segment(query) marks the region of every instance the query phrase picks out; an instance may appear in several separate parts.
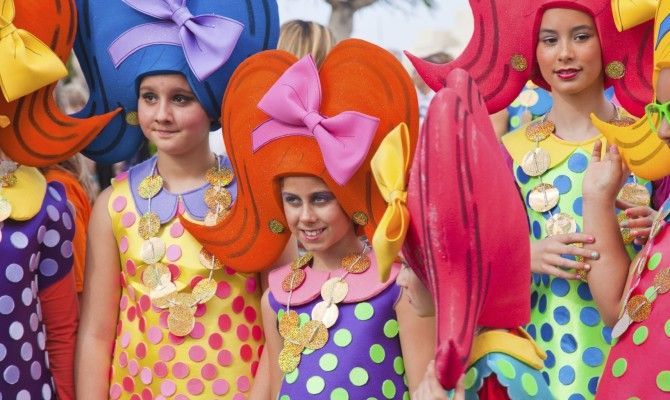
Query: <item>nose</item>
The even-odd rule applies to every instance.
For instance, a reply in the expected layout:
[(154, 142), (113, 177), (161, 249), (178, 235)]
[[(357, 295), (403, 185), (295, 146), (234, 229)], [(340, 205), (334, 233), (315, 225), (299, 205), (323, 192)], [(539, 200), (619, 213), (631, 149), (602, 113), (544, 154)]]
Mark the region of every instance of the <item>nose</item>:
[(561, 40), (559, 43), (559, 53), (558, 57), (560, 62), (568, 62), (574, 59), (574, 52), (573, 43), (569, 40)]
[(156, 106), (155, 121), (158, 122), (168, 122), (172, 121), (172, 112), (171, 107), (169, 102), (161, 100)]
[(301, 210), (300, 217), (301, 222), (306, 223), (312, 223), (316, 221), (317, 217), (315, 211), (311, 205), (307, 201), (303, 206)]
[(667, 120), (666, 118), (663, 118), (660, 125), (658, 132), (658, 137), (665, 141), (666, 141), (670, 140), (670, 125)]

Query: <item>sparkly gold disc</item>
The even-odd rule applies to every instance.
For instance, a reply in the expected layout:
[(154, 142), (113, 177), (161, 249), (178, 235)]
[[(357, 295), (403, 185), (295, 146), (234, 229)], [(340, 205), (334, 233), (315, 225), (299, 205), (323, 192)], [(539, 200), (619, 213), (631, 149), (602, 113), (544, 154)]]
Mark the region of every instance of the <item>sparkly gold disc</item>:
[(663, 294), (667, 293), (670, 289), (670, 269), (666, 268), (658, 273), (654, 278), (654, 286), (656, 286), (658, 293)]
[(358, 225), (363, 226), (367, 225), (368, 221), (368, 217), (364, 212), (360, 211), (357, 211), (353, 213), (352, 217), (352, 221)]
[(215, 280), (209, 279), (202, 279), (195, 285), (192, 291), (192, 296), (201, 304), (205, 303), (214, 297), (217, 289), (217, 284)]
[(206, 190), (204, 197), (204, 200), (210, 210), (216, 210), (220, 205), (224, 210), (229, 208), (232, 203), (232, 197), (229, 191), (222, 187), (211, 187)]
[(12, 187), (12, 186), (16, 185), (17, 181), (17, 179), (16, 175), (12, 172), (0, 176), (0, 186), (4, 188)]
[(271, 232), (275, 234), (280, 234), (284, 232), (285, 228), (283, 224), (279, 221), (275, 219), (273, 219), (268, 222), (268, 227)]
[(305, 347), (313, 350), (317, 350), (321, 348), (326, 344), (328, 340), (329, 334), (327, 329), (323, 323), (319, 321), (311, 320), (301, 328), (301, 335), (304, 339), (304, 343)]
[(627, 313), (633, 321), (638, 322), (643, 321), (647, 319), (651, 311), (651, 304), (647, 298), (643, 295), (637, 295), (630, 298), (626, 306)]
[(528, 66), (528, 62), (524, 56), (520, 54), (514, 54), (510, 59), (510, 63), (513, 69), (518, 72), (522, 72), (526, 70)]
[(342, 302), (346, 296), (348, 292), (348, 283), (340, 278), (336, 277), (328, 280), (322, 285), (321, 292), (321, 296), (323, 300), (336, 304)]
[(650, 202), (651, 196), (649, 192), (646, 187), (638, 183), (628, 183), (623, 186), (617, 198), (638, 206), (647, 206)]
[(174, 297), (173, 301), (178, 305), (183, 305), (181, 306), (188, 307), (193, 313), (195, 310), (195, 306), (197, 305), (198, 301), (195, 296), (191, 293), (177, 293)]
[(220, 212), (209, 210), (204, 219), (204, 225), (207, 226), (215, 226), (225, 218), (229, 212), (229, 210), (224, 210), (222, 208)]
[(337, 305), (324, 301), (320, 301), (322, 302), (317, 303), (312, 310), (311, 315), (312, 320), (322, 322), (325, 327), (329, 328), (333, 326), (337, 320), (339, 316), (339, 310)]
[(296, 259), (292, 262), (291, 267), (292, 270), (299, 269), (303, 267), (312, 261), (313, 257), (314, 256), (310, 253), (305, 253)]
[(171, 279), (169, 275), (162, 275), (161, 278), (161, 283), (157, 286), (150, 290), (149, 297), (153, 300), (157, 307), (166, 308), (174, 303), (174, 299), (178, 293), (176, 285), (169, 280)]
[(573, 217), (568, 214), (563, 213), (555, 214), (546, 221), (546, 227), (548, 234), (548, 236), (552, 236), (560, 234), (564, 234), (575, 233), (577, 230), (576, 222)]
[(284, 279), (282, 282), (282, 288), (285, 292), (289, 292), (301, 286), (305, 279), (306, 275), (303, 269), (297, 269), (291, 271)]
[(142, 274), (142, 281), (144, 285), (151, 289), (157, 287), (161, 282), (161, 277), (164, 275), (171, 275), (168, 267), (163, 264), (156, 263), (147, 266), (147, 267)]
[(539, 147), (527, 152), (522, 161), (521, 166), (523, 170), (527, 175), (535, 177), (544, 174), (549, 168), (551, 161), (550, 155), (547, 151)]
[(145, 264), (153, 264), (159, 262), (164, 256), (166, 252), (166, 246), (163, 240), (154, 236), (143, 242), (141, 246), (140, 254), (141, 258)]
[(606, 67), (606, 74), (609, 78), (614, 79), (621, 79), (625, 74), (625, 66), (622, 62), (618, 61), (611, 61)]
[(527, 126), (525, 133), (527, 138), (531, 141), (535, 142), (539, 142), (544, 140), (550, 136), (555, 130), (555, 126), (553, 122), (546, 120), (538, 120), (531, 123)]
[(152, 297), (153, 292), (150, 296), (152, 299), (152, 304), (159, 308), (163, 309), (167, 309), (174, 304), (174, 299), (177, 293), (176, 290), (176, 286), (174, 286), (170, 289), (173, 289), (166, 294), (160, 297)]
[(12, 207), (10, 203), (5, 199), (0, 197), (0, 222), (7, 220), (10, 216), (11, 215)]
[(160, 229), (161, 225), (160, 220), (157, 214), (153, 212), (147, 212), (140, 217), (138, 229), (139, 234), (142, 238), (146, 240), (157, 235)]
[(365, 272), (370, 266), (370, 260), (367, 254), (363, 255), (354, 253), (344, 257), (341, 262), (341, 265), (343, 269), (351, 273), (357, 274)]
[[(631, 229), (622, 227), (620, 229), (622, 238), (625, 245), (626, 244), (632, 244), (635, 238), (631, 233)], [(624, 221), (629, 219), (624, 212), (622, 212), (617, 215), (617, 219), (619, 223), (620, 224)]]
[(300, 362), (301, 356), (292, 354), (288, 349), (284, 348), (279, 355), (279, 366), (281, 370), (284, 374), (288, 374), (292, 372), (296, 369)]
[(192, 331), (195, 323), (195, 318), (190, 308), (182, 305), (173, 305), (169, 310), (169, 315), (167, 320), (169, 332), (177, 336), (186, 336)]
[(545, 212), (550, 210), (558, 204), (560, 196), (559, 190), (551, 184), (544, 183), (540, 183), (532, 189), (528, 197), (528, 202), (532, 209), (538, 212)]
[(203, 247), (199, 254), (199, 260), (201, 264), (206, 268), (212, 270), (217, 270), (222, 268), (223, 264), (220, 260), (207, 250)]
[(234, 176), (232, 171), (228, 168), (224, 168), (220, 169), (216, 167), (211, 167), (206, 173), (206, 179), (210, 185), (215, 186), (225, 186), (229, 185), (232, 181)]
[(278, 325), (279, 325), (278, 329), (281, 336), (284, 337), (292, 330), (298, 328), (300, 323), (298, 314), (295, 311), (291, 310), (284, 314), (280, 321)]
[(609, 121), (607, 122), (610, 124), (615, 126), (624, 127), (630, 126), (636, 122), (633, 118), (626, 116), (622, 116)]
[(159, 193), (163, 186), (163, 178), (159, 175), (151, 175), (144, 178), (141, 182), (138, 188), (138, 194), (144, 199), (149, 199), (154, 197)]

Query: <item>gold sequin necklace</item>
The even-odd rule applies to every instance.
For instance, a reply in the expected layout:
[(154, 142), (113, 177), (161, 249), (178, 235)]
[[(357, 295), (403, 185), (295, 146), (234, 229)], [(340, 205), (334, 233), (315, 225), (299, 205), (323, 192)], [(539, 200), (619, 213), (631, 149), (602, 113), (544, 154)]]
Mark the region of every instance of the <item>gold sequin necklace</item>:
[(2, 189), (14, 186), (17, 182), (17, 178), (14, 172), (18, 169), (18, 165), (16, 162), (9, 160), (1, 160), (0, 163), (0, 222), (4, 221), (10, 217), (12, 210), (12, 205), (7, 199), (2, 196)]
[(367, 253), (369, 248), (367, 243), (360, 254), (352, 253), (343, 258), (341, 262), (341, 267), (345, 272), (342, 276), (329, 279), (322, 286), (320, 291), (322, 300), (313, 307), (310, 320), (301, 327), (299, 315), (290, 308), (292, 294), (294, 290), (301, 286), (305, 279), (304, 267), (312, 262), (312, 256), (307, 254), (299, 258), (291, 264), (291, 271), (284, 279), (282, 283), (282, 289), (289, 293), (285, 312), (279, 323), (279, 332), (284, 340), (283, 348), (279, 355), (279, 364), (281, 371), (287, 374), (295, 370), (300, 362), (302, 353), (304, 349), (316, 350), (322, 348), (328, 341), (329, 336), (328, 329), (334, 325), (339, 317), (339, 309), (337, 305), (344, 300), (349, 290), (348, 283), (344, 280), (350, 273), (357, 274), (365, 272), (370, 266), (370, 260)]
[[(138, 194), (148, 201), (148, 210), (139, 218), (138, 233), (144, 240), (141, 247), (141, 257), (146, 267), (142, 273), (142, 283), (150, 289), (149, 295), (153, 304), (162, 309), (169, 309), (169, 314), (167, 322), (169, 331), (176, 336), (186, 336), (192, 331), (195, 325), (195, 314), (197, 305), (205, 303), (215, 296), (217, 283), (213, 278), (214, 271), (223, 268), (222, 263), (202, 247), (199, 257), (200, 263), (209, 270), (208, 276), (198, 281), (190, 293), (179, 292), (176, 284), (172, 280), (172, 275), (169, 268), (161, 262), (166, 253), (166, 245), (159, 235), (161, 224), (159, 216), (152, 209), (152, 200), (163, 188), (164, 180), (157, 172), (155, 163), (151, 175), (143, 179), (138, 188)], [(232, 170), (220, 168), (220, 161), (217, 155), (216, 166), (209, 169), (206, 174), (206, 179), (211, 186), (205, 191), (204, 200), (209, 209), (207, 218), (216, 222), (227, 212), (232, 202), (232, 197), (226, 188), (233, 180)], [(181, 196), (178, 201), (182, 201)]]

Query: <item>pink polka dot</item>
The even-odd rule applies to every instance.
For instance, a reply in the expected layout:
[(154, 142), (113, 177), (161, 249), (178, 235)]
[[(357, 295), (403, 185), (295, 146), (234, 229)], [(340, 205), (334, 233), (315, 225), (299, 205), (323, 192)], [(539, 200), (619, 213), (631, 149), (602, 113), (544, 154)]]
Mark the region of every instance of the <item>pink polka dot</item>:
[(229, 275), (235, 275), (237, 272), (233, 269), (229, 267), (226, 266), (225, 268), (225, 272)]
[(206, 352), (205, 351), (202, 347), (198, 345), (193, 345), (189, 350), (189, 356), (191, 360), (196, 362), (200, 362), (204, 360), (206, 356)]
[(127, 288), (129, 299), (134, 302), (136, 301), (136, 296), (134, 287), (132, 285), (128, 285)]
[(165, 311), (162, 311), (159, 317), (159, 324), (162, 328), (167, 329), (168, 329), (168, 325), (167, 321), (169, 316), (169, 311), (163, 310)]
[(227, 314), (221, 314), (223, 315), (219, 316), (218, 322), (220, 330), (224, 332), (228, 332), (230, 329), (232, 324), (231, 319)]
[(215, 333), (211, 335), (210, 336), (208, 340), (209, 345), (212, 349), (216, 350), (220, 349), (223, 343), (223, 340), (220, 334), (216, 333)]
[(213, 384), (212, 387), (214, 394), (217, 395), (222, 396), (226, 394), (229, 390), (229, 385), (225, 380), (221, 379), (217, 379)]
[(142, 396), (142, 400), (153, 400), (153, 395), (150, 389), (148, 388), (144, 388), (141, 395)]
[(204, 386), (201, 380), (196, 378), (192, 378), (194, 379), (190, 379), (187, 383), (187, 389), (191, 395), (197, 395), (201, 394), (204, 388)]
[(240, 341), (247, 341), (249, 337), (249, 328), (245, 325), (240, 324), (242, 325), (238, 325), (237, 330), (237, 336)]
[(162, 332), (159, 328), (154, 326), (150, 328), (147, 335), (149, 340), (152, 344), (156, 344), (160, 343), (163, 337), (163, 333)]
[(163, 378), (167, 375), (168, 371), (167, 366), (164, 362), (158, 362), (156, 363), (155, 363), (153, 368), (154, 372), (155, 375), (161, 378)]
[(203, 324), (197, 321), (194, 325), (193, 329), (190, 334), (191, 337), (195, 339), (199, 339), (203, 337), (205, 332), (205, 329)]
[(124, 295), (123, 295), (120, 300), (119, 305), (121, 311), (125, 311), (128, 305), (128, 297)]
[(125, 236), (121, 238), (119, 242), (119, 249), (121, 253), (126, 253), (126, 252), (128, 249), (128, 238)]
[(127, 179), (128, 173), (129, 173), (128, 171), (124, 171), (124, 172), (119, 173), (114, 179), (119, 182), (123, 181), (123, 180)]
[(257, 282), (256, 278), (252, 277), (251, 277), (247, 279), (245, 284), (247, 292), (252, 294), (255, 293), (255, 292), (257, 288)]
[(116, 400), (120, 397), (122, 393), (122, 389), (120, 385), (118, 384), (115, 384), (111, 385), (109, 393), (110, 393), (110, 398), (114, 400)]
[(134, 393), (134, 395), (133, 393), (129, 399), (130, 400), (141, 400), (140, 396), (138, 394)]
[(181, 344), (185, 341), (186, 337), (186, 336), (181, 337), (179, 336), (175, 336), (174, 334), (170, 333), (169, 332), (168, 337), (170, 342), (176, 345), (180, 345)]
[(140, 297), (139, 304), (142, 311), (145, 312), (149, 310), (151, 305), (151, 301), (148, 295), (145, 294)]
[(258, 361), (253, 361), (251, 365), (251, 371), (252, 377), (255, 377), (257, 373), (258, 365), (259, 365)]
[(193, 289), (196, 285), (199, 282), (205, 278), (199, 275), (192, 278), (190, 284), (191, 289)]
[(169, 380), (164, 380), (160, 385), (161, 394), (167, 397), (171, 396), (175, 393), (176, 389), (176, 387), (175, 383)]
[(229, 366), (232, 362), (232, 354), (227, 350), (223, 350), (218, 353), (217, 360), (221, 366), (225, 367)]
[(159, 355), (160, 359), (164, 362), (168, 362), (174, 359), (175, 355), (175, 350), (172, 346), (168, 345), (164, 345), (166, 346), (162, 346), (159, 350)]
[(264, 345), (261, 344), (257, 349), (257, 355), (259, 359), (262, 355), (264, 349)]
[(126, 261), (126, 269), (127, 273), (131, 276), (134, 276), (136, 272), (136, 267), (135, 263), (131, 260), (130, 259)]
[(245, 400), (246, 398), (246, 396), (240, 393), (236, 393), (233, 397), (233, 399), (231, 400)]
[(123, 211), (127, 205), (127, 199), (123, 196), (118, 196), (113, 200), (112, 205), (113, 210), (117, 212), (117, 213)]
[(138, 343), (135, 350), (135, 353), (138, 359), (144, 359), (146, 356), (146, 345), (143, 343)]
[(239, 376), (237, 380), (237, 387), (239, 391), (243, 392), (247, 392), (250, 388), (250, 382), (247, 376)]
[(217, 374), (217, 370), (216, 366), (210, 363), (207, 363), (202, 367), (201, 372), (202, 377), (207, 380), (212, 380), (216, 378)]
[(168, 260), (174, 262), (180, 259), (182, 254), (181, 246), (174, 244), (167, 247), (166, 256)]
[(144, 333), (146, 329), (146, 322), (143, 316), (140, 316), (138, 322), (138, 327), (140, 331), (140, 332)]
[(247, 306), (244, 310), (245, 319), (250, 323), (254, 323), (255, 322), (257, 317), (257, 313), (255, 309), (251, 306)]
[(251, 348), (248, 344), (245, 344), (241, 346), (240, 351), (240, 355), (242, 359), (246, 362), (250, 361), (253, 355), (253, 352)]
[(130, 228), (135, 222), (136, 221), (136, 217), (135, 213), (131, 212), (127, 212), (122, 216), (121, 221), (122, 225), (126, 228)]
[(224, 281), (220, 281), (217, 286), (217, 290), (216, 293), (217, 297), (223, 299), (227, 298), (230, 294), (231, 289), (230, 285), (226, 282)]
[(170, 231), (170, 235), (174, 238), (178, 238), (182, 236), (184, 232), (184, 228), (182, 224), (180, 222), (176, 222), (171, 226)]
[(252, 327), (252, 336), (255, 341), (261, 341), (262, 339), (263, 334), (262, 329), (259, 325), (256, 325)]
[(132, 322), (136, 317), (136, 308), (133, 306), (129, 308), (127, 312), (127, 319)]
[(153, 378), (152, 375), (151, 370), (148, 368), (144, 367), (140, 372), (140, 378), (143, 383), (147, 385), (151, 383)]
[(119, 353), (119, 365), (124, 368), (127, 366), (128, 360), (127, 352), (123, 351)]
[(177, 206), (177, 211), (180, 215), (184, 213), (185, 209), (185, 206), (180, 196)]
[(130, 375), (135, 376), (137, 375), (139, 371), (139, 367), (137, 361), (133, 359), (131, 359), (128, 364), (128, 370), (130, 374)]
[(187, 396), (179, 394), (175, 396), (174, 400), (190, 400)]
[(206, 304), (197, 304), (196, 306), (196, 310), (194, 314), (195, 317), (199, 317), (203, 316), (206, 312), (207, 309)]
[(133, 378), (127, 376), (123, 378), (122, 383), (123, 387), (126, 392), (133, 392), (135, 386)]
[(121, 338), (121, 345), (123, 349), (127, 348), (130, 342), (131, 336), (129, 332), (125, 332)]
[(241, 296), (239, 296), (234, 299), (232, 303), (232, 307), (233, 311), (237, 314), (241, 313), (244, 307), (244, 298)]
[(168, 264), (167, 266), (170, 271), (171, 275), (171, 280), (174, 281), (178, 279), (181, 273), (179, 267), (173, 264)]
[(178, 379), (182, 379), (188, 376), (190, 372), (190, 371), (189, 367), (184, 363), (182, 362), (178, 362), (173, 365), (172, 370), (173, 375)]

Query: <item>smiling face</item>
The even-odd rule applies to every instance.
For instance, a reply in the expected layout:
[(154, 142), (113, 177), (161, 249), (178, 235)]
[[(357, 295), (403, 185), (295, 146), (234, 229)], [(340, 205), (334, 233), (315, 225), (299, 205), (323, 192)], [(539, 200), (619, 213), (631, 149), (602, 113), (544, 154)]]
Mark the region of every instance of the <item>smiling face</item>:
[(403, 266), (396, 280), (396, 284), (402, 288), (409, 299), (410, 303), (420, 317), (429, 317), (435, 315), (435, 305), (431, 294), (427, 287), (423, 283), (412, 269), (406, 266)]
[(542, 76), (551, 87), (553, 93), (569, 95), (574, 95), (590, 90), (602, 93), (604, 81), (602, 62), (602, 54), (598, 35), (592, 16), (580, 11), (569, 9), (553, 8), (544, 12), (538, 34), (538, 42), (536, 50), (536, 59)]
[(142, 79), (139, 90), (138, 111), (138, 117), (140, 126), (146, 138), (156, 145), (158, 151), (173, 155), (185, 154), (200, 146), (207, 145), (211, 120), (195, 96), (184, 76), (180, 74), (150, 75)]

